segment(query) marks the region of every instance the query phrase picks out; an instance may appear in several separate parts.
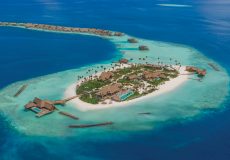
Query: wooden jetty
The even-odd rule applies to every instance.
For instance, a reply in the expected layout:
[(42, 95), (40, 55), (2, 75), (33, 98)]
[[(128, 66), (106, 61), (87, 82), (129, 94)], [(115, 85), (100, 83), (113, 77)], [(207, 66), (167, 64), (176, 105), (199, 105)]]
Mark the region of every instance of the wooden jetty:
[(202, 82), (202, 79), (200, 78), (187, 78), (191, 80), (195, 80), (201, 82)]
[(208, 63), (208, 65), (214, 69), (216, 71), (220, 71), (220, 70), (217, 66), (212, 63)]
[(144, 115), (149, 115), (153, 113), (150, 112), (142, 112), (137, 114)]
[(78, 97), (78, 95), (75, 96), (61, 100), (51, 101), (49, 102), (52, 103), (54, 105), (65, 105), (65, 103), (69, 101)]
[(24, 85), (15, 93), (14, 97), (16, 97), (20, 95), (27, 87), (29, 85), (26, 84)]
[(72, 128), (86, 128), (93, 127), (104, 126), (111, 125), (114, 123), (112, 122), (104, 122), (104, 123), (90, 124), (76, 125), (70, 125), (67, 127)]
[(73, 119), (78, 120), (79, 118), (74, 115), (71, 114), (66, 112), (60, 111), (59, 114), (69, 117)]
[(41, 117), (48, 114), (54, 112), (47, 109), (43, 109), (42, 111), (36, 114), (36, 117)]

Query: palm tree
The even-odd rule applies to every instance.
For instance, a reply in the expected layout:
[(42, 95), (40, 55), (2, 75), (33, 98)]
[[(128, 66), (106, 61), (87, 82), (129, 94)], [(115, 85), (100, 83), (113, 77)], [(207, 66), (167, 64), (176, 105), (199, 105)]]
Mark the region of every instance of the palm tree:
[(158, 58), (158, 66), (160, 62), (159, 63), (160, 58), (158, 56), (157, 60)]
[(176, 66), (178, 61), (176, 60), (175, 60), (175, 61)]

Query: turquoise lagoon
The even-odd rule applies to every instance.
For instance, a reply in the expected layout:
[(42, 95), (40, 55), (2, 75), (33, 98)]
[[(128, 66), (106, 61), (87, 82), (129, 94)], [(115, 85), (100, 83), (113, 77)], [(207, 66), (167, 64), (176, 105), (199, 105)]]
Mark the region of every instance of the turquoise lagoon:
[[(0, 92), (0, 109), (11, 125), (16, 130), (26, 135), (49, 136), (77, 136), (82, 138), (86, 135), (92, 135), (100, 137), (104, 139), (115, 134), (128, 133), (136, 131), (150, 130), (166, 124), (171, 121), (178, 120), (183, 121), (203, 114), (208, 110), (216, 109), (220, 108), (228, 95), (229, 89), (229, 77), (225, 69), (212, 60), (206, 57), (196, 49), (186, 46), (137, 38), (140, 43), (134, 44), (127, 43), (127, 39), (132, 36), (127, 35), (120, 37), (114, 37), (106, 38), (117, 47), (116, 55), (113, 59), (96, 64), (73, 69), (14, 83), (4, 88)], [(35, 97), (53, 100), (62, 99), (65, 91), (68, 86), (77, 81), (77, 76), (86, 76), (92, 74), (93, 72), (86, 74), (87, 70), (96, 68), (102, 66), (110, 67), (111, 62), (119, 60), (121, 57), (129, 59), (133, 58), (133, 62), (144, 63), (140, 58), (147, 58), (147, 62), (158, 63), (158, 56), (161, 62), (175, 64), (175, 59), (183, 65), (193, 65), (207, 69), (207, 76), (200, 82), (193, 80), (189, 80), (178, 88), (165, 94), (151, 98), (123, 107), (82, 112), (74, 106), (67, 103), (65, 106), (57, 106), (61, 110), (69, 112), (80, 117), (79, 122), (60, 115), (56, 112), (44, 117), (38, 119), (32, 112), (24, 110), (24, 105)], [(103, 122), (106, 121), (114, 121), (114, 126), (91, 129), (77, 130), (79, 129), (69, 129), (67, 126), (71, 124), (92, 123)], [(23, 84), (29, 84), (28, 88), (17, 98), (12, 97), (15, 93)], [(148, 51), (138, 51), (138, 45), (146, 45), (151, 49)], [(214, 63), (221, 71), (214, 71), (207, 63)], [(151, 112), (151, 115), (138, 115), (139, 112)], [(52, 33), (55, 34), (68, 34), (66, 33)]]

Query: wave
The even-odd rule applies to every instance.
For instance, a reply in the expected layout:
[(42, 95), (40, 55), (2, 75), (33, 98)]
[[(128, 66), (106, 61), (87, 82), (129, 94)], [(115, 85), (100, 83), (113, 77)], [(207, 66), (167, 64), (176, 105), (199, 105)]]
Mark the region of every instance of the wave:
[(191, 5), (177, 4), (172, 4), (160, 3), (162, 4), (157, 4), (155, 5), (166, 7), (193, 7)]

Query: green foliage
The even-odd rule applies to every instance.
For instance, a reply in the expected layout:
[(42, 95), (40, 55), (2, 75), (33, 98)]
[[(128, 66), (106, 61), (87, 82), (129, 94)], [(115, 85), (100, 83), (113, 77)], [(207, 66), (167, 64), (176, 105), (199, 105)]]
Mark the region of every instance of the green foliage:
[(85, 92), (92, 91), (94, 89), (100, 88), (101, 87), (109, 83), (109, 81), (103, 81), (96, 79), (92, 80), (90, 80), (81, 84), (77, 89), (76, 92), (77, 94), (81, 94)]
[(118, 82), (121, 83), (131, 83), (131, 81), (127, 78), (122, 78), (124, 79), (119, 79)]
[(120, 74), (124, 75), (132, 72), (132, 69), (130, 68), (121, 68), (123, 69), (119, 69), (118, 72)]
[(161, 79), (154, 79), (147, 82), (153, 85), (153, 86), (157, 86), (163, 84), (165, 80)]
[(93, 104), (98, 104), (100, 99), (94, 94), (91, 94), (91, 97), (90, 94), (84, 94), (80, 96), (80, 99), (85, 102)]

